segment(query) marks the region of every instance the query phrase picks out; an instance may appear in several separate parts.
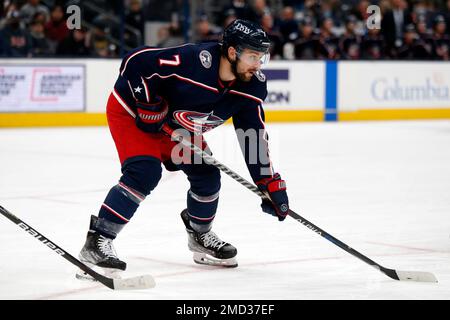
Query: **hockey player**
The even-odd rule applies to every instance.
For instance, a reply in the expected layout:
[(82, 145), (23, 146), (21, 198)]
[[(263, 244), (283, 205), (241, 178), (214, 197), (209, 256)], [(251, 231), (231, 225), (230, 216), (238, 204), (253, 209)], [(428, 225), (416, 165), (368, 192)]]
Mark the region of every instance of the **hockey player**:
[[(100, 209), (98, 217), (92, 216), (86, 242), (80, 253), (80, 260), (91, 266), (95, 265), (110, 271), (125, 270), (127, 264), (118, 258), (112, 243), (121, 230), (131, 219), (140, 204), (157, 185), (161, 177), (162, 164), (170, 171), (182, 170), (191, 184), (187, 194), (187, 208), (180, 213), (188, 235), (188, 248), (193, 251), (195, 263), (232, 267), (237, 267), (235, 247), (219, 238), (211, 229), (218, 204), (220, 185), (220, 172), (216, 167), (203, 163), (180, 163), (170, 155), (177, 143), (161, 130), (163, 123), (174, 129), (185, 129), (193, 136), (197, 136), (220, 125), (232, 117), (237, 134), (246, 136), (249, 132), (256, 132), (256, 139), (252, 143), (258, 144), (258, 154), (262, 155), (256, 162), (248, 150), (253, 149), (243, 141), (241, 147), (252, 179), (262, 191), (269, 195), (272, 201), (264, 200), (261, 205), (263, 211), (273, 215), (283, 222), (288, 212), (288, 200), (285, 183), (278, 173), (274, 173), (268, 154), (267, 135), (265, 131), (262, 104), (267, 95), (266, 80), (260, 69), (261, 65), (268, 61), (269, 40), (260, 26), (246, 20), (235, 20), (224, 31), (221, 43), (186, 44), (178, 47), (162, 48), (141, 47), (132, 51), (123, 59), (117, 81), (107, 103), (107, 114), (108, 124), (120, 158), (122, 173), (118, 184), (112, 187)], [(207, 147), (203, 141), (202, 148)]]

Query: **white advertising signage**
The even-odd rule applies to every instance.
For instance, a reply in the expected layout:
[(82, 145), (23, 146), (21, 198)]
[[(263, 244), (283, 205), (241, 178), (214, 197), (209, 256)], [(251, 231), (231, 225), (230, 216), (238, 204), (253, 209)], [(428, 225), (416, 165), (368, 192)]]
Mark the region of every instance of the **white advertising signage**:
[(325, 79), (324, 75), (325, 69), (325, 62), (284, 62), (272, 61), (268, 67), (262, 70), (267, 79), (267, 83), (268, 95), (264, 103), (264, 110), (323, 110), (324, 102), (324, 93)]
[(343, 111), (353, 111), (359, 109), (417, 109), (450, 108), (450, 63), (434, 62), (397, 62), (339, 62), (338, 73), (338, 110)]
[(85, 67), (82, 65), (10, 65), (0, 65), (0, 112), (37, 112), (60, 111), (85, 111)]

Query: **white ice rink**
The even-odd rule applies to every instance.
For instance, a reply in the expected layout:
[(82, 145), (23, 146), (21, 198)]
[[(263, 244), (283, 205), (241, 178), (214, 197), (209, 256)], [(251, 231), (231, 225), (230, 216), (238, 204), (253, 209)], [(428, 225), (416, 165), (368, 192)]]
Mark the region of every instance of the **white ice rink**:
[[(287, 182), (291, 208), (323, 229), (385, 267), (401, 270), (433, 272), (439, 280), (437, 284), (394, 281), (321, 237), (289, 217), (282, 223), (260, 211), (258, 198), (226, 175), (222, 175), (222, 188), (219, 206), (213, 229), (219, 236), (237, 247), (239, 268), (223, 269), (194, 264), (187, 248), (187, 236), (178, 214), (184, 208), (188, 182), (183, 174), (164, 171), (162, 180), (156, 190), (145, 200), (132, 220), (114, 242), (119, 256), (128, 263), (127, 277), (150, 273), (155, 277), (157, 287), (143, 291), (113, 291), (99, 284), (78, 281), (74, 277), (76, 268), (0, 215), (0, 299), (307, 299), (450, 299), (450, 121), (419, 121), (415, 122), (381, 122), (269, 124), (271, 152), (275, 168)], [(89, 128), (0, 129), (0, 204), (76, 257), (84, 242), (91, 214), (96, 214), (108, 191), (120, 178), (120, 168), (115, 149), (107, 127)], [(231, 126), (223, 126), (206, 135), (215, 157), (244, 176), (249, 178)]]

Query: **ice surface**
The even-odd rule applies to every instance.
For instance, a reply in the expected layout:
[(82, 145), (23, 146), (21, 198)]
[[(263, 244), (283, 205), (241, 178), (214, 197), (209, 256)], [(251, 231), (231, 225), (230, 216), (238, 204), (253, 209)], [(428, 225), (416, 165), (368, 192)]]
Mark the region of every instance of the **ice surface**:
[[(286, 181), (292, 209), (342, 241), (386, 267), (404, 271), (426, 271), (434, 273), (439, 280), (437, 284), (394, 281), (314, 233), (289, 217), (282, 223), (260, 211), (258, 198), (226, 175), (222, 175), (222, 188), (219, 206), (213, 229), (219, 236), (237, 247), (239, 267), (234, 270), (195, 265), (187, 248), (187, 237), (179, 214), (185, 206), (188, 183), (183, 173), (164, 172), (160, 184), (143, 203), (134, 217), (115, 242), (119, 256), (129, 264), (125, 277), (151, 273), (157, 282), (156, 288), (143, 291), (116, 292), (97, 284), (75, 280), (76, 268), (24, 232), (4, 217), (0, 215), (0, 299), (450, 299), (450, 121), (413, 121), (402, 122), (314, 123), (268, 124), (272, 159), (275, 167)], [(108, 191), (120, 178), (120, 165), (107, 127), (91, 128), (0, 129), (0, 204), (75, 256), (83, 245), (91, 214), (96, 214)], [(232, 126), (223, 126), (205, 134), (215, 157), (249, 179)]]

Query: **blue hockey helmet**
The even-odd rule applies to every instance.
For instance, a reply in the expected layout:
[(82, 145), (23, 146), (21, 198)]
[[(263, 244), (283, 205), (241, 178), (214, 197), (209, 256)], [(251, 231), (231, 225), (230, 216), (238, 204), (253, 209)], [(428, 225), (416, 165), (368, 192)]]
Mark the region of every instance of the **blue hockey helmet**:
[(223, 34), (222, 43), (222, 53), (226, 56), (229, 47), (233, 47), (240, 52), (244, 49), (249, 49), (266, 54), (269, 52), (270, 46), (270, 41), (265, 31), (257, 24), (248, 20), (236, 19), (226, 27)]

